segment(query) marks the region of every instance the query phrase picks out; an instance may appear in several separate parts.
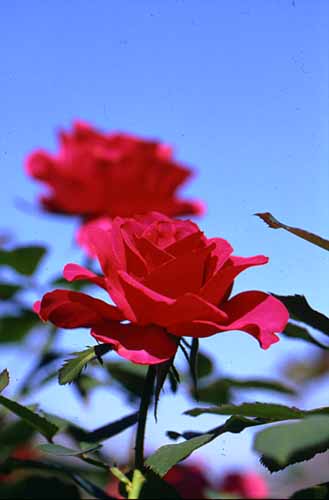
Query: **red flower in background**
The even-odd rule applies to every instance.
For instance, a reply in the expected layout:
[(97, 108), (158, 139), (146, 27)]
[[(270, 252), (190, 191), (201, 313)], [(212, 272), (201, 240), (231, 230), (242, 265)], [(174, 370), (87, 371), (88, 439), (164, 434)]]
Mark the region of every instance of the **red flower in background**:
[(99, 286), (108, 292), (115, 306), (80, 292), (58, 290), (48, 293), (34, 307), (44, 321), (50, 321), (59, 327), (67, 328), (90, 327), (92, 336), (98, 341), (111, 344), (118, 354), (136, 363), (145, 364), (155, 364), (169, 359), (176, 353), (179, 336), (206, 337), (222, 331), (241, 330), (254, 336), (264, 350), (279, 339), (274, 333), (282, 331), (288, 320), (288, 313), (284, 305), (272, 296), (260, 291), (246, 291), (229, 299), (235, 277), (248, 267), (267, 263), (268, 259), (261, 255), (247, 258), (232, 256), (232, 247), (226, 240), (218, 238), (207, 239), (195, 224), (190, 221), (175, 220), (158, 213), (151, 213), (147, 215), (129, 219), (115, 218), (109, 230), (89, 229), (89, 244), (98, 258), (104, 275), (99, 276), (76, 264), (68, 264), (64, 270), (64, 276), (69, 282), (83, 279)]
[(206, 490), (211, 488), (211, 486), (203, 471), (199, 466), (192, 464), (186, 464), (182, 465), (175, 465), (163, 478), (176, 489), (182, 499), (206, 499)]
[(171, 216), (200, 214), (202, 210), (200, 203), (181, 199), (177, 194), (178, 189), (191, 176), (192, 171), (178, 163), (173, 157), (173, 153), (170, 147), (155, 141), (145, 140), (132, 135), (121, 133), (102, 133), (83, 122), (75, 122), (72, 132), (59, 132), (59, 152), (53, 155), (41, 150), (35, 151), (27, 158), (26, 169), (28, 174), (46, 185), (49, 192), (41, 197), (41, 204), (47, 211), (82, 216), (87, 219), (103, 216), (113, 217), (118, 216), (131, 216), (135, 214), (156, 210)]
[(221, 482), (218, 488), (219, 491), (226, 493), (230, 493), (238, 496), (238, 498), (260, 499), (264, 499), (268, 497), (269, 493), (267, 484), (262, 476), (254, 472), (237, 472), (233, 473), (228, 473)]

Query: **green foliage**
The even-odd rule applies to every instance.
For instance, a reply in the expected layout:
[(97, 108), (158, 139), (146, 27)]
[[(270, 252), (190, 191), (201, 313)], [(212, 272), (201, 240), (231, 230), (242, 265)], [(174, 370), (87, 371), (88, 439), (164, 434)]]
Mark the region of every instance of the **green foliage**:
[(316, 485), (312, 487), (295, 492), (290, 498), (290, 499), (299, 500), (304, 500), (302, 499), (309, 500), (327, 500), (329, 497), (329, 483), (321, 483), (323, 484)]
[(32, 311), (27, 309), (20, 309), (15, 316), (11, 315), (7, 315), (0, 318), (0, 343), (8, 343), (19, 342), (38, 324), (40, 324), (40, 321), (36, 314)]
[(4, 282), (0, 282), (0, 300), (8, 300), (14, 297), (17, 292), (21, 290), (21, 287), (22, 286)]
[(7, 369), (4, 369), (0, 374), (0, 394), (9, 384), (9, 373)]
[(306, 299), (303, 295), (284, 296), (272, 294), (277, 298), (286, 306), (290, 314), (291, 318), (304, 323), (328, 335), (329, 335), (329, 318), (323, 314), (311, 308)]
[(294, 395), (295, 391), (291, 388), (279, 382), (270, 380), (261, 380), (255, 379), (243, 380), (231, 378), (220, 378), (206, 385), (199, 387), (198, 392), (198, 400), (213, 404), (222, 404), (229, 403), (232, 399), (234, 389), (260, 390), (271, 391), (289, 395)]
[(263, 430), (257, 434), (254, 443), (254, 449), (265, 456), (276, 461), (279, 464), (284, 467), (296, 462), (296, 454), (299, 454), (299, 461), (311, 458), (317, 453), (325, 451), (329, 448), (329, 416), (321, 415), (306, 417), (306, 418), (299, 422), (280, 424)]
[(142, 365), (138, 365), (127, 362), (112, 362), (106, 364), (106, 368), (110, 375), (112, 380), (119, 384), (127, 393), (128, 397), (130, 401), (135, 401), (142, 395), (147, 369), (148, 368)]
[(58, 431), (58, 427), (47, 420), (46, 418), (42, 417), (30, 409), (20, 404), (1, 395), (0, 398), (0, 404), (22, 419), (40, 433), (46, 437), (50, 442), (53, 437)]
[(329, 408), (324, 408), (320, 410), (305, 411), (294, 407), (288, 407), (280, 404), (276, 404), (255, 402), (256, 403), (244, 403), (240, 405), (232, 405), (228, 404), (210, 408), (196, 408), (185, 412), (185, 414), (195, 417), (205, 414), (226, 415), (233, 415), (249, 417), (265, 418), (269, 421), (295, 419), (302, 418), (307, 415), (320, 412), (327, 413), (329, 414)]
[(263, 421), (252, 420), (242, 417), (231, 417), (223, 424), (204, 433), (185, 433), (194, 436), (192, 437), (188, 437), (186, 441), (176, 444), (166, 445), (160, 448), (146, 460), (146, 466), (150, 467), (153, 471), (163, 477), (174, 465), (188, 457), (197, 449), (205, 445), (225, 433), (239, 433), (246, 428), (263, 424)]
[(0, 266), (9, 266), (18, 273), (27, 276), (31, 276), (37, 268), (42, 258), (46, 252), (46, 248), (39, 246), (23, 246), (8, 250), (0, 249)]
[(53, 476), (48, 476), (48, 477), (33, 475), (17, 482), (1, 483), (0, 490), (0, 498), (5, 499), (42, 499), (46, 498), (53, 499), (65, 499), (72, 500), (81, 498), (78, 488), (74, 485)]
[(287, 337), (296, 339), (300, 339), (308, 342), (321, 348), (328, 349), (329, 345), (328, 347), (319, 342), (314, 338), (311, 335), (307, 329), (296, 324), (291, 322), (289, 322), (286, 327), (282, 333)]
[(60, 384), (63, 385), (73, 382), (80, 374), (83, 369), (90, 362), (95, 359), (100, 359), (100, 356), (111, 350), (111, 346), (107, 344), (101, 344), (96, 346), (91, 347), (83, 351), (79, 352), (72, 353), (75, 357), (66, 361), (62, 367), (59, 371), (59, 377), (58, 379)]
[(49, 443), (47, 444), (42, 444), (37, 447), (43, 453), (58, 456), (77, 456), (95, 451), (101, 447), (97, 443), (97, 445), (89, 443), (80, 443), (80, 449), (75, 449), (69, 448), (61, 445)]

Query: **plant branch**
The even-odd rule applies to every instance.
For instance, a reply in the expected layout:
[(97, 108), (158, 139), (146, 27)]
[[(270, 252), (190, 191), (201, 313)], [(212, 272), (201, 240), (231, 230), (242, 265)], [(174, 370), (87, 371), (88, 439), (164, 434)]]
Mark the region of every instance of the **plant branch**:
[(141, 398), (138, 421), (135, 446), (135, 469), (142, 469), (144, 462), (144, 447), (145, 429), (148, 411), (151, 400), (153, 395), (155, 378), (155, 369), (153, 366), (149, 366), (144, 385), (143, 392)]

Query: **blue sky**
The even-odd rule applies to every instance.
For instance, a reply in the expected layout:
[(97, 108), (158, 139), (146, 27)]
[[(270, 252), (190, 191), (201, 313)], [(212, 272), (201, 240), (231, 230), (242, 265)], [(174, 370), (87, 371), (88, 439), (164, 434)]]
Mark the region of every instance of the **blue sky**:
[[(327, 257), (323, 251), (284, 232), (267, 229), (253, 214), (270, 210), (278, 219), (328, 236), (329, 193), (328, 144), (328, 5), (326, 0), (311, 2), (307, 0), (202, 0), (121, 0), (19, 1), (0, 2), (0, 90), (0, 160), (3, 190), (0, 200), (1, 230), (9, 230), (20, 243), (39, 242), (48, 244), (52, 252), (40, 271), (42, 279), (59, 271), (67, 261), (80, 261), (81, 255), (73, 244), (74, 221), (42, 215), (22, 207), (21, 199), (33, 205), (40, 188), (25, 177), (22, 167), (25, 155), (37, 147), (55, 150), (56, 144), (55, 129), (69, 126), (74, 118), (84, 119), (105, 130), (121, 130), (159, 139), (174, 145), (178, 158), (196, 168), (198, 174), (183, 193), (205, 200), (209, 209), (199, 223), (207, 235), (228, 238), (238, 255), (267, 254), (271, 264), (247, 272), (238, 280), (236, 290), (259, 289), (285, 294), (304, 293), (314, 307), (327, 312)], [(286, 357), (311, 352), (297, 343), (284, 340), (263, 353), (254, 340), (241, 333), (226, 333), (204, 341), (204, 347), (219, 363), (223, 372), (241, 376), (260, 375), (271, 377)], [(101, 390), (92, 400), (97, 409), (95, 426), (116, 417), (124, 407)], [(173, 411), (167, 412), (167, 402), (157, 428), (152, 424), (153, 445), (164, 443), (164, 430), (175, 425)], [(81, 350), (89, 340), (87, 334), (76, 335), (63, 333), (63, 342), (69, 350)], [(220, 463), (244, 463), (249, 450), (231, 457), (227, 437)], [(65, 388), (54, 388), (41, 395), (47, 408), (55, 409), (55, 397), (64, 398)], [(181, 429), (211, 426), (213, 421), (205, 418), (199, 422), (179, 416), (177, 426)], [(178, 413), (192, 405), (181, 396), (170, 402)], [(224, 442), (215, 442), (204, 451), (205, 456), (216, 457)], [(82, 411), (75, 400), (68, 411), (74, 419)], [(113, 409), (105, 419), (102, 408), (104, 397)], [(239, 437), (234, 437), (234, 450), (243, 445)], [(15, 354), (8, 352), (8, 364), (14, 363)]]

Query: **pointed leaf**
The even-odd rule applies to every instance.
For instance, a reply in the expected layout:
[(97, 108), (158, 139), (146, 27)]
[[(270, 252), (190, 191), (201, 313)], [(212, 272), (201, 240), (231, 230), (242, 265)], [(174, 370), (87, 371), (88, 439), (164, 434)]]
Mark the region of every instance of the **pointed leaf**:
[(329, 318), (323, 314), (311, 308), (306, 299), (303, 295), (284, 296), (273, 294), (271, 294), (282, 302), (287, 308), (292, 318), (298, 321), (305, 323), (314, 328), (317, 329), (326, 334), (329, 335)]
[(9, 384), (9, 373), (7, 369), (4, 369), (0, 374), (0, 394)]
[(18, 247), (12, 250), (8, 250), (0, 249), (0, 266), (2, 265), (9, 266), (17, 272), (23, 275), (30, 276), (33, 274), (42, 258), (46, 252), (46, 248), (39, 246), (28, 246), (24, 247)]
[(59, 431), (58, 427), (47, 420), (46, 418), (42, 417), (28, 408), (21, 405), (20, 404), (1, 395), (0, 398), (0, 404), (25, 421), (29, 424), (35, 429), (49, 440)]
[(74, 449), (66, 447), (61, 445), (55, 444), (42, 444), (37, 447), (43, 453), (49, 454), (57, 456), (78, 456), (82, 454), (89, 453), (96, 450), (100, 448), (100, 445), (97, 445), (89, 443), (82, 443), (80, 449)]
[(267, 428), (257, 434), (254, 443), (254, 449), (265, 456), (275, 460), (279, 464), (283, 466), (289, 465), (295, 454), (306, 454), (304, 459), (313, 457), (316, 453), (323, 452), (329, 448), (329, 415), (316, 415), (308, 417), (298, 422), (281, 424)]
[(306, 341), (321, 348), (325, 349), (329, 349), (329, 345), (327, 346), (319, 342), (314, 338), (310, 334), (307, 329), (300, 326), (291, 322), (289, 322), (286, 327), (282, 333), (284, 335), (290, 338), (301, 339)]
[(280, 228), (285, 230), (307, 241), (324, 249), (328, 251), (329, 249), (329, 240), (323, 238), (313, 233), (294, 227), (289, 226), (280, 222), (269, 212), (259, 213), (254, 214), (259, 217), (271, 228), (277, 229)]
[(107, 352), (111, 350), (111, 346), (106, 344), (102, 344), (95, 346), (91, 347), (83, 351), (72, 353), (76, 357), (67, 360), (59, 371), (59, 384), (64, 385), (70, 383), (79, 376), (81, 372), (89, 362), (99, 357)]

